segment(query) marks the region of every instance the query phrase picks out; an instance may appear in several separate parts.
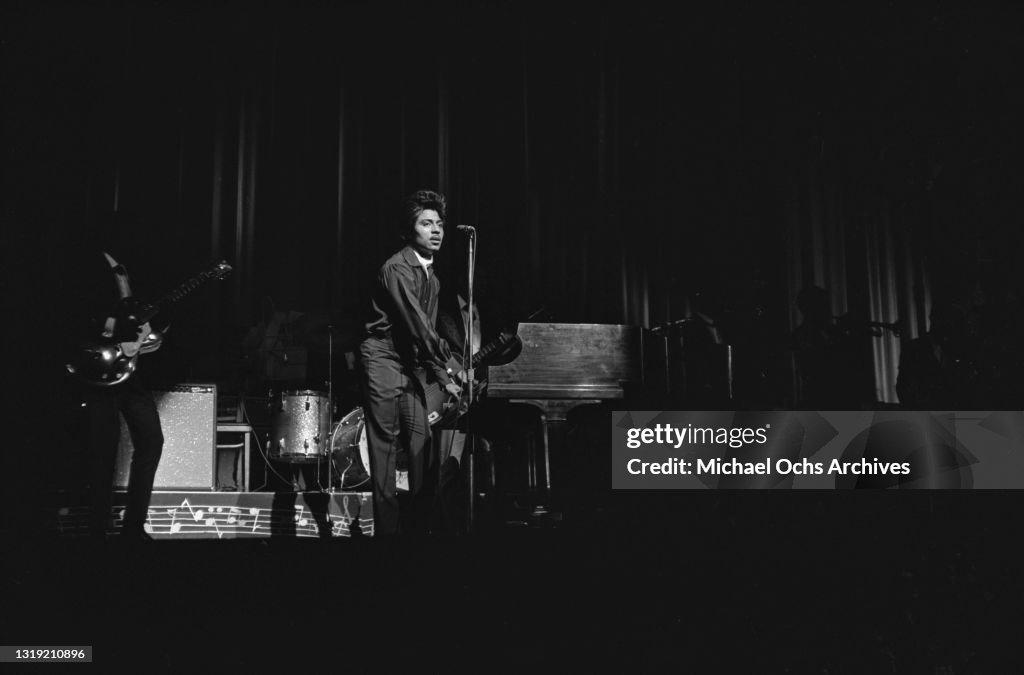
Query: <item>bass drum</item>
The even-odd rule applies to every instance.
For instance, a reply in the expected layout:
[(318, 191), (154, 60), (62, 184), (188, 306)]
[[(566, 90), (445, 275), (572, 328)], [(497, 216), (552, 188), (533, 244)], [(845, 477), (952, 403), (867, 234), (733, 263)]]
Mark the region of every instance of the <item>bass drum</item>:
[(363, 409), (359, 406), (347, 414), (335, 427), (331, 436), (331, 455), (337, 477), (338, 488), (349, 490), (365, 486), (368, 490), (370, 478), (370, 464)]

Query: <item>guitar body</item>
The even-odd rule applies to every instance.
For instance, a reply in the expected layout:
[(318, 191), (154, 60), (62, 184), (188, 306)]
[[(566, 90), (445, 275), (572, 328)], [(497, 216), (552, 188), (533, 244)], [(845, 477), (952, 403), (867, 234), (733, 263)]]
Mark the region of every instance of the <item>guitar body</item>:
[[(458, 419), (465, 411), (465, 404), (460, 405), (460, 396), (454, 396), (447, 391), (430, 371), (418, 371), (425, 398), (425, 406), (428, 414), (427, 419), (430, 426), (440, 425), (442, 427), (448, 426)], [(448, 367), (454, 372), (461, 370), (461, 365), (453, 359), (448, 362)]]
[(83, 344), (73, 359), (66, 364), (67, 370), (82, 380), (92, 385), (105, 387), (119, 384), (127, 380), (137, 369), (138, 354), (129, 358), (124, 352), (119, 343), (113, 342), (98, 342)]
[(137, 370), (138, 355), (152, 353), (160, 348), (164, 337), (159, 331), (153, 331), (139, 342), (139, 351), (131, 357), (126, 354), (119, 343), (111, 341), (92, 342), (81, 345), (74, 358), (66, 364), (66, 369), (86, 382), (96, 386), (114, 386), (127, 380)]
[[(445, 428), (450, 426), (468, 411), (468, 401), (461, 396), (453, 396), (437, 381), (432, 372), (425, 370), (418, 370), (419, 377), (424, 393), (429, 425)], [(497, 354), (513, 345), (521, 345), (517, 335), (510, 333), (503, 333), (478, 351), (472, 358), (472, 368), (486, 364), (488, 358)], [(453, 357), (446, 365), (450, 372), (456, 373), (462, 370), (462, 364)], [(478, 383), (474, 383), (474, 400), (478, 400), (482, 386)]]

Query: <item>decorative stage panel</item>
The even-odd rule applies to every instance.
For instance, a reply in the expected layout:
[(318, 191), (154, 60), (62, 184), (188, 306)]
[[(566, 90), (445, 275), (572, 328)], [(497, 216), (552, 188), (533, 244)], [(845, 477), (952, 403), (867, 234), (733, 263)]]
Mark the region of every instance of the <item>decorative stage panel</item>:
[[(371, 492), (343, 492), (333, 493), (311, 492), (153, 492), (145, 529), (157, 540), (177, 539), (295, 537), (335, 537), (372, 536), (374, 532)], [(87, 533), (88, 513), (86, 506), (59, 506), (55, 507), (55, 525), (62, 536), (83, 536)], [(113, 517), (115, 530), (120, 528), (125, 493), (116, 493)]]

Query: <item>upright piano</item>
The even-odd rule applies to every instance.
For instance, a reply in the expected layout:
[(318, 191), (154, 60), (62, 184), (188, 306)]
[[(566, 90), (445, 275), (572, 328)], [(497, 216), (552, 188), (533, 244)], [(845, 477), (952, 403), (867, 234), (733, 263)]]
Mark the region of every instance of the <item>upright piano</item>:
[(624, 398), (631, 388), (642, 386), (644, 377), (644, 330), (638, 326), (611, 324), (521, 323), (517, 331), (524, 347), (519, 356), (509, 364), (489, 367), (488, 397), (529, 405), (539, 409), (542, 432), (544, 491), (540, 495), (536, 462), (530, 461), (530, 487), (539, 499), (534, 508), (535, 515), (542, 515), (548, 510), (543, 502), (551, 497), (551, 455), (560, 451), (568, 413), (577, 406)]

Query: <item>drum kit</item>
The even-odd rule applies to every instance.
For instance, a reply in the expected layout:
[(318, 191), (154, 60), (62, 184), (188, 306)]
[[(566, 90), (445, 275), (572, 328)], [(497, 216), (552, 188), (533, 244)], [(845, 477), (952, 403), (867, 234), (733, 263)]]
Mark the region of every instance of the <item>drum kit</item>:
[(268, 445), (268, 455), (270, 459), (290, 464), (316, 464), (327, 462), (332, 477), (329, 481), (330, 487), (339, 487), (345, 491), (368, 485), (370, 474), (370, 466), (363, 408), (356, 407), (336, 423), (332, 423), (331, 397), (327, 393), (311, 390), (293, 390), (283, 392), (271, 398), (271, 433)]

